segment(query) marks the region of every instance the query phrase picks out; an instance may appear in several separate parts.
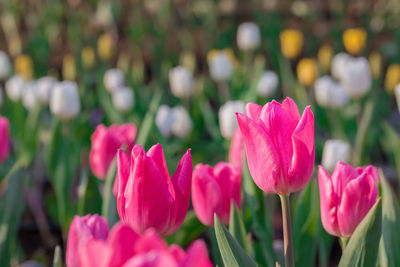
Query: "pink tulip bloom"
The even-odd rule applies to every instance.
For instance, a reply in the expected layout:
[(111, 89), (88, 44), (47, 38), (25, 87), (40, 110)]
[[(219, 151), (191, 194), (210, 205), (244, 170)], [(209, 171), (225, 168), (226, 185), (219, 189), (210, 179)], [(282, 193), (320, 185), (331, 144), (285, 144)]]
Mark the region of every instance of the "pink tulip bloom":
[(122, 221), (131, 225), (136, 232), (141, 233), (150, 228), (154, 228), (160, 235), (167, 236), (176, 232), (180, 227), (186, 215), (189, 206), (192, 171), (192, 164), (190, 150), (183, 156), (171, 180), (168, 172), (164, 155), (161, 145), (157, 144), (149, 149), (147, 154), (140, 145), (135, 145), (131, 152), (131, 157), (121, 150), (118, 151), (117, 172), (117, 206), (119, 215)]
[(98, 125), (95, 130), (91, 137), (92, 144), (90, 153), (89, 158), (91, 167), (93, 172), (97, 177), (101, 179), (105, 179), (107, 175), (108, 170), (119, 148), (125, 147), (129, 151), (131, 150), (134, 144), (136, 136), (137, 130), (136, 126), (133, 124), (124, 124), (120, 125), (113, 125), (108, 128), (103, 125)]
[(9, 154), (10, 148), (10, 135), (9, 122), (7, 118), (3, 117), (0, 116), (0, 163), (5, 161), (7, 158)]
[(229, 223), (231, 202), (233, 200), (240, 209), (241, 189), (241, 174), (233, 165), (225, 162), (219, 162), (213, 169), (212, 166), (200, 164), (196, 165), (193, 175), (192, 196), (192, 201), (195, 213), (199, 219), (203, 224), (211, 226), (214, 225), (214, 212), (218, 215), (223, 224), (227, 225)]
[(244, 155), (243, 146), (243, 138), (240, 129), (237, 129), (234, 133), (234, 134), (231, 141), (229, 152), (229, 162), (232, 163), (235, 168), (239, 170), (240, 174), (241, 173), (243, 166)]
[(237, 112), (237, 117), (240, 129), (243, 136), (249, 169), (255, 183), (264, 191), (268, 193), (276, 193), (282, 195), (286, 195), (301, 189), (307, 184), (312, 174), (313, 170), (315, 154), (314, 133), (314, 119), (313, 114), (309, 106), (307, 106), (301, 118), (296, 105), (292, 99), (288, 97), (281, 104), (275, 101), (270, 102), (262, 106), (252, 103), (246, 105), (245, 115)]
[(377, 200), (378, 191), (376, 183), (377, 177), (373, 175), (377, 174), (374, 167), (370, 166), (363, 168), (355, 168), (343, 162), (338, 162), (333, 172), (332, 176), (320, 165), (318, 173), (319, 179), (321, 217), (322, 223), (326, 231), (332, 235), (347, 238), (351, 236), (356, 228)]

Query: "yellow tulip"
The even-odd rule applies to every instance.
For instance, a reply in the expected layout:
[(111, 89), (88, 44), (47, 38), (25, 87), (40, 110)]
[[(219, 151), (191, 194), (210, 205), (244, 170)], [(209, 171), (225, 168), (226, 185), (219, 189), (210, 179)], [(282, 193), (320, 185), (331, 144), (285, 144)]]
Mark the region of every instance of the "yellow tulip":
[(380, 76), (381, 72), (381, 68), (382, 58), (379, 52), (373, 51), (369, 56), (369, 63), (371, 71), (371, 74), (373, 78), (377, 78)]
[(102, 60), (106, 61), (110, 60), (113, 54), (114, 46), (111, 34), (107, 33), (101, 35), (98, 40), (97, 47), (97, 48), (99, 56)]
[(23, 54), (18, 56), (17, 56), (14, 63), (14, 67), (15, 73), (20, 75), (27, 80), (31, 80), (33, 77), (33, 62), (30, 56)]
[(81, 57), (83, 65), (86, 69), (92, 69), (95, 63), (95, 52), (93, 48), (89, 46), (87, 46), (83, 48), (81, 53)]
[(365, 30), (361, 28), (353, 28), (346, 30), (343, 34), (343, 42), (345, 47), (348, 52), (352, 54), (356, 54), (360, 52), (363, 48), (366, 40), (367, 35)]
[(280, 35), (281, 48), (282, 54), (286, 57), (290, 59), (292, 59), (298, 56), (302, 49), (304, 40), (303, 34), (299, 30), (291, 29), (286, 29), (281, 32)]
[(390, 93), (393, 93), (394, 89), (396, 86), (396, 85), (400, 83), (400, 65), (398, 64), (390, 64), (388, 68), (386, 73), (385, 82), (385, 86), (386, 90)]
[(185, 67), (192, 72), (195, 72), (196, 64), (196, 59), (195, 55), (192, 51), (186, 50), (187, 51), (183, 51), (180, 56), (180, 65)]
[(321, 46), (318, 52), (318, 60), (320, 64), (325, 71), (328, 71), (330, 68), (331, 61), (333, 54), (333, 50), (331, 46), (327, 44), (326, 44), (322, 46)]
[(76, 65), (74, 56), (72, 54), (68, 54), (64, 56), (63, 60), (62, 71), (62, 75), (65, 80), (75, 80), (76, 76)]
[(317, 68), (317, 64), (315, 60), (310, 58), (305, 58), (301, 59), (297, 66), (297, 75), (299, 80), (303, 85), (307, 86), (311, 86), (314, 82), (317, 77), (317, 72), (318, 72)]

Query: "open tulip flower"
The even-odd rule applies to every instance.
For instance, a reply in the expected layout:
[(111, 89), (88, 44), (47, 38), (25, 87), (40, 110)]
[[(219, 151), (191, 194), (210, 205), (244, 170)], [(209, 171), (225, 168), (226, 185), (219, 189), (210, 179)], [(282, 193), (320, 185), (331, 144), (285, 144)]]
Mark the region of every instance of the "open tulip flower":
[(343, 162), (338, 162), (331, 176), (322, 166), (319, 166), (318, 174), (319, 178), (320, 197), (321, 217), (322, 223), (326, 231), (332, 235), (345, 238), (349, 238), (360, 223), (377, 200), (378, 191), (376, 183), (379, 178), (376, 168), (371, 166), (355, 168)]
[(140, 145), (135, 145), (131, 152), (130, 158), (124, 151), (119, 150), (117, 164), (117, 206), (119, 215), (122, 221), (131, 225), (136, 232), (141, 233), (150, 228), (154, 228), (160, 235), (167, 236), (176, 232), (180, 227), (186, 215), (189, 206), (191, 185), (192, 169), (192, 163), (190, 150), (183, 156), (172, 178), (169, 176), (163, 151), (161, 145), (157, 144), (150, 148), (147, 153), (144, 150)]

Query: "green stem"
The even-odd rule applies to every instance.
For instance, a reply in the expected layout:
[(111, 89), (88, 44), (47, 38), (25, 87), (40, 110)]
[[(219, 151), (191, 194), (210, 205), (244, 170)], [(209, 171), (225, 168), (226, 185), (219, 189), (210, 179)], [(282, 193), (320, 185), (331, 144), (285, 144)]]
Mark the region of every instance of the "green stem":
[(293, 243), (292, 230), (290, 211), (290, 208), (289, 195), (278, 195), (280, 196), (282, 211), (283, 226), (284, 242), (284, 246), (285, 266), (288, 267), (294, 267)]
[(348, 243), (349, 239), (347, 238), (341, 237), (341, 241), (342, 253), (343, 254)]
[(361, 162), (361, 158), (364, 146), (366, 135), (370, 126), (373, 114), (374, 106), (373, 100), (369, 100), (366, 104), (359, 124), (355, 142), (354, 151), (352, 162), (354, 166), (358, 166)]

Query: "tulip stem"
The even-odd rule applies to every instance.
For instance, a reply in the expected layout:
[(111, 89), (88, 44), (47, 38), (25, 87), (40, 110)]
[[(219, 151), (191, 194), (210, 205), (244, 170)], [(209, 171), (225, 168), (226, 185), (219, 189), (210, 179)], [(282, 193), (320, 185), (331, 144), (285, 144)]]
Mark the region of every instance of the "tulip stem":
[(342, 255), (344, 252), (346, 247), (349, 240), (348, 238), (341, 237)]
[(290, 209), (289, 195), (280, 195), (281, 204), (282, 210), (283, 228), (284, 240), (284, 246), (285, 266), (288, 267), (294, 267), (293, 243), (292, 232)]

